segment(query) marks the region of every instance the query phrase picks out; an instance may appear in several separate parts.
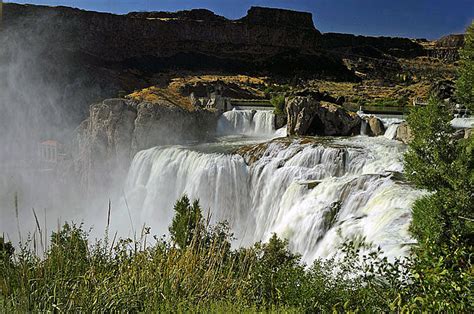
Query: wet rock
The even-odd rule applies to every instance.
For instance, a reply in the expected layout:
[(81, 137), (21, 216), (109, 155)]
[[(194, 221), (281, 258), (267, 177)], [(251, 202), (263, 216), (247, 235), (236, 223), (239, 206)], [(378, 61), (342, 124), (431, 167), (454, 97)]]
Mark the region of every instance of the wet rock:
[(455, 140), (459, 140), (465, 138), (465, 133), (466, 133), (464, 129), (460, 129), (462, 130), (456, 130), (452, 136), (452, 139)]
[(370, 116), (365, 118), (368, 127), (367, 130), (367, 135), (372, 136), (380, 136), (384, 134), (385, 132), (385, 128), (381, 120), (374, 116)]
[(412, 141), (413, 137), (412, 133), (410, 128), (406, 122), (403, 122), (398, 126), (396, 136), (396, 140), (398, 140), (406, 144), (408, 144)]
[(343, 136), (359, 134), (360, 130), (361, 121), (360, 117), (347, 111), (343, 108), (337, 105), (323, 101), (319, 101), (313, 97), (295, 96), (297, 97), (291, 97), (286, 100), (286, 110), (288, 117), (288, 134), (302, 136), (309, 135)]
[(275, 128), (278, 129), (279, 129), (287, 125), (287, 115), (283, 114), (277, 114), (279, 115), (275, 115)]

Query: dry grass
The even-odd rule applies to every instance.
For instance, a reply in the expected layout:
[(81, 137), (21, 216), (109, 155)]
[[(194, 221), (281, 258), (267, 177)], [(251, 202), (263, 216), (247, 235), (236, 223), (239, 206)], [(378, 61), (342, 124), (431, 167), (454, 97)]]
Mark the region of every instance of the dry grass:
[(196, 75), (194, 76), (188, 76), (173, 78), (166, 87), (152, 86), (132, 93), (126, 96), (126, 98), (141, 102), (147, 102), (155, 104), (162, 104), (164, 101), (168, 103), (182, 108), (189, 111), (195, 110), (189, 97), (184, 96), (179, 92), (187, 85), (196, 85), (200, 83), (207, 84), (217, 83), (220, 82), (226, 84), (236, 84), (241, 89), (255, 96), (255, 98), (263, 98), (265, 95), (263, 91), (266, 86), (268, 85), (265, 77), (252, 77), (244, 75)]
[(187, 85), (195, 85), (200, 83), (209, 84), (220, 82), (226, 84), (235, 84), (239, 86), (239, 88), (243, 89), (256, 96), (256, 98), (261, 98), (265, 96), (263, 91), (268, 84), (268, 77), (253, 77), (245, 75), (215, 75), (209, 74), (207, 75), (200, 75), (180, 77), (172, 79), (171, 83), (169, 84), (169, 88), (175, 90), (179, 90), (182, 86)]
[(125, 97), (140, 102), (147, 102), (151, 103), (158, 104), (164, 101), (176, 106), (180, 107), (189, 111), (193, 111), (195, 109), (192, 105), (190, 99), (181, 95), (178, 91), (171, 88), (162, 88), (154, 86), (137, 91)]
[(430, 87), (430, 82), (426, 81), (422, 81), (409, 85), (399, 85), (389, 86), (380, 84), (377, 80), (367, 80), (360, 83), (334, 82), (316, 80), (310, 83), (312, 87), (322, 91), (328, 91), (332, 96), (337, 97), (342, 96), (346, 98), (346, 102), (357, 104), (362, 101), (365, 102), (374, 102), (386, 100), (395, 100), (404, 97), (408, 98), (407, 106), (416, 98), (426, 98), (428, 95)]

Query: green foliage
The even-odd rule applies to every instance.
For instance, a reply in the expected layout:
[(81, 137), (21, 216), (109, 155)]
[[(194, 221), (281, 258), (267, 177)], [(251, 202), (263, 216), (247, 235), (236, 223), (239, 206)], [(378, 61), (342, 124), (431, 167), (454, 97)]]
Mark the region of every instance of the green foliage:
[(297, 301), (300, 293), (298, 288), (301, 287), (301, 279), (305, 277), (304, 268), (300, 262), (300, 256), (289, 251), (288, 246), (288, 242), (280, 239), (274, 233), (267, 244), (257, 243), (254, 248), (256, 256), (256, 260), (254, 266), (251, 276), (252, 295), (250, 297), (252, 301), (259, 305), (278, 304), (286, 304), (292, 306), (300, 306), (302, 303)]
[(275, 107), (274, 111), (276, 115), (284, 115), (285, 113), (285, 96), (283, 95), (275, 95), (277, 96), (273, 96), (270, 101), (273, 106)]
[(428, 239), (439, 241), (449, 240), (452, 235), (460, 235), (467, 240), (473, 232), (471, 219), (474, 206), (472, 195), (474, 190), (474, 170), (473, 138), (459, 141), (453, 140), (454, 131), (449, 124), (451, 117), (447, 109), (437, 104), (436, 100), (431, 100), (427, 108), (419, 107), (413, 110), (407, 119), (413, 135), (413, 140), (410, 144), (409, 150), (405, 155), (405, 170), (407, 178), (418, 187), (433, 191), (432, 195), (424, 197), (416, 202), (413, 209), (413, 223), (411, 229), (415, 236), (421, 241)]
[(283, 94), (291, 90), (291, 87), (288, 85), (269, 85), (264, 91), (264, 92), (267, 97), (271, 97), (274, 94)]
[(474, 21), (467, 29), (465, 35), (465, 43), (464, 47), (460, 51), (460, 63), (458, 69), (458, 78), (456, 81), (456, 95), (459, 102), (474, 111)]
[(0, 262), (3, 261), (9, 261), (13, 255), (14, 253), (14, 248), (11, 243), (12, 242), (5, 242), (4, 237), (0, 237)]
[[(15, 312), (47, 312), (51, 311), (96, 312), (180, 312), (237, 311), (241, 312), (274, 311), (280, 312), (379, 311), (385, 311), (401, 286), (398, 278), (404, 278), (399, 271), (399, 261), (393, 264), (382, 258), (380, 250), (361, 255), (361, 247), (348, 242), (342, 250), (348, 255), (342, 261), (328, 260), (318, 260), (308, 269), (301, 261), (301, 257), (289, 251), (288, 242), (273, 235), (267, 243), (258, 243), (251, 247), (234, 250), (229, 246), (232, 236), (226, 223), (210, 226), (202, 222), (198, 201), (191, 205), (187, 196), (176, 202), (175, 228), (171, 227), (177, 239), (187, 240), (179, 248), (163, 239), (155, 239), (156, 243), (146, 246), (146, 231), (138, 242), (129, 239), (118, 239), (108, 246), (107, 241), (90, 244), (81, 226), (67, 224), (52, 235), (50, 246), (41, 258), (23, 246), (10, 263), (0, 263), (0, 311)], [(182, 230), (183, 224), (192, 230)], [(195, 220), (181, 217), (200, 218)]]
[(408, 121), (413, 137), (409, 150), (405, 155), (405, 172), (408, 179), (415, 183), (417, 187), (429, 189), (431, 192), (439, 187), (449, 187), (451, 183), (448, 178), (454, 175), (452, 165), (457, 155), (457, 146), (451, 139), (454, 131), (450, 125), (451, 115), (445, 107), (438, 105), (437, 99), (431, 99), (427, 107), (415, 107), (408, 117)]
[(473, 275), (472, 254), (472, 246), (465, 246), (457, 237), (452, 237), (449, 242), (440, 244), (434, 241), (425, 241), (422, 246), (417, 247), (414, 252), (416, 256), (411, 267), (412, 277), (411, 275), (412, 284), (403, 292), (406, 299), (405, 309), (411, 312), (415, 312), (468, 313), (473, 313), (474, 298), (472, 292)]
[(174, 207), (175, 215), (169, 230), (172, 239), (179, 247), (183, 248), (187, 247), (198, 233), (202, 231), (203, 224), (202, 211), (197, 200), (191, 205), (188, 197), (185, 194), (181, 199), (177, 201)]
[(267, 98), (270, 98), (270, 103), (275, 107), (274, 112), (277, 115), (285, 115), (285, 93), (289, 92), (292, 88), (288, 85), (269, 85), (264, 91), (265, 94)]
[[(316, 260), (309, 268), (302, 262), (301, 257), (290, 250), (288, 241), (279, 239), (274, 233), (267, 243), (257, 243), (251, 247), (232, 250), (230, 244), (232, 237), (225, 222), (212, 227), (202, 221), (198, 201), (191, 203), (185, 196), (176, 203), (175, 221), (180, 221), (179, 228), (174, 229), (175, 235), (186, 241), (182, 247), (175, 247), (177, 243), (155, 238), (155, 243), (147, 245), (146, 227), (140, 240), (117, 239), (110, 246), (107, 241), (90, 244), (81, 226), (67, 224), (52, 235), (50, 246), (41, 258), (23, 246), (8, 263), (0, 263), (0, 312), (207, 312), (350, 312), (451, 311), (470, 312), (472, 301), (469, 290), (472, 279), (472, 264), (464, 248), (451, 249), (453, 244), (438, 245), (434, 243), (416, 248), (417, 259), (388, 261), (381, 250), (368, 246), (362, 238), (345, 242), (340, 250), (343, 259)], [(176, 219), (176, 216), (198, 218), (196, 225), (189, 219)], [(183, 232), (183, 224), (192, 230)]]
[(407, 105), (408, 105), (409, 101), (408, 97), (406, 96), (403, 97), (395, 99), (389, 99), (391, 98), (386, 99), (382, 99), (374, 100), (376, 101), (369, 103), (371, 104), (369, 105), (385, 107), (383, 106), (390, 107), (403, 107)]
[(472, 312), (473, 299), (470, 290), (474, 279), (471, 256), (473, 251), (474, 227), (474, 156), (473, 152), (474, 138), (455, 140), (453, 136), (454, 131), (449, 124), (451, 114), (435, 100), (431, 100), (426, 108), (416, 108), (411, 112), (408, 121), (414, 137), (405, 156), (405, 166), (406, 176), (418, 187), (432, 192), (414, 203), (413, 210), (413, 218), (410, 229), (419, 243), (414, 249), (411, 270), (412, 284), (404, 291), (405, 309), (409, 311), (449, 312)]

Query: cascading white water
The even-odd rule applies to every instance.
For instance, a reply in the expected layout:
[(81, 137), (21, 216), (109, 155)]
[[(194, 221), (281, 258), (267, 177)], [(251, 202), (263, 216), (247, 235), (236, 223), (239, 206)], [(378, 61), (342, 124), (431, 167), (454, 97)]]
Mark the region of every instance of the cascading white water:
[(384, 137), (391, 140), (395, 139), (396, 137), (397, 132), (399, 125), (398, 123), (394, 123), (394, 124), (389, 125), (384, 134)]
[(270, 110), (235, 110), (224, 112), (218, 122), (218, 133), (223, 135), (236, 134), (240, 134), (256, 136), (265, 136), (272, 135), (275, 131), (274, 113)]
[(205, 209), (210, 209), (213, 221), (228, 220), (240, 243), (246, 245), (261, 240), (267, 240), (273, 232), (288, 239), (292, 249), (301, 253), (307, 263), (319, 257), (327, 257), (337, 254), (337, 246), (346, 238), (363, 236), (370, 242), (381, 246), (389, 257), (402, 256), (407, 250), (402, 244), (411, 240), (407, 230), (410, 219), (410, 206), (423, 193), (391, 178), (391, 174), (402, 170), (401, 158), (404, 145), (381, 138), (356, 137), (323, 145), (271, 142), (262, 157), (249, 167), (241, 156), (198, 152), (185, 147), (155, 148), (140, 152), (134, 158), (127, 182), (126, 193), (132, 212), (141, 214), (140, 222), (151, 226), (155, 232), (165, 233), (173, 215), (172, 207), (177, 198), (186, 193), (192, 198), (198, 198)]
[[(384, 137), (391, 140), (395, 140), (398, 127), (404, 120), (403, 116), (392, 115), (385, 115), (381, 114), (376, 116), (382, 123), (385, 129)], [(365, 114), (359, 110), (358, 114), (362, 119), (361, 124), (360, 135), (367, 135), (368, 122), (365, 118), (373, 115)]]

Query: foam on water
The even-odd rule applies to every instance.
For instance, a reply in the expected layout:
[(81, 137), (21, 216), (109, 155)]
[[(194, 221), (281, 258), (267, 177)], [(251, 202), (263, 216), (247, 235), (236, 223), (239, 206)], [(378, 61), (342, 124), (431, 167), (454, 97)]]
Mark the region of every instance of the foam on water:
[(339, 244), (347, 238), (363, 236), (370, 242), (381, 246), (389, 257), (405, 255), (407, 249), (403, 244), (411, 241), (408, 231), (411, 204), (424, 193), (392, 179), (391, 174), (402, 170), (403, 145), (383, 138), (356, 137), (327, 144), (300, 144), (296, 142), (286, 145), (279, 142), (270, 143), (262, 157), (249, 167), (240, 155), (197, 152), (182, 146), (154, 148), (140, 152), (135, 156), (128, 176), (126, 194), (138, 225), (145, 223), (153, 228), (154, 233), (161, 234), (166, 233), (173, 215), (173, 203), (184, 193), (200, 200), (202, 207), (211, 211), (213, 222), (228, 220), (241, 245), (248, 245), (260, 240), (266, 240), (275, 232), (281, 236), (289, 239), (290, 247), (303, 255), (303, 259), (307, 262), (337, 254)]
[(273, 135), (275, 131), (274, 114), (272, 110), (235, 110), (224, 112), (218, 122), (218, 133), (222, 135), (237, 134), (256, 136), (268, 136)]

